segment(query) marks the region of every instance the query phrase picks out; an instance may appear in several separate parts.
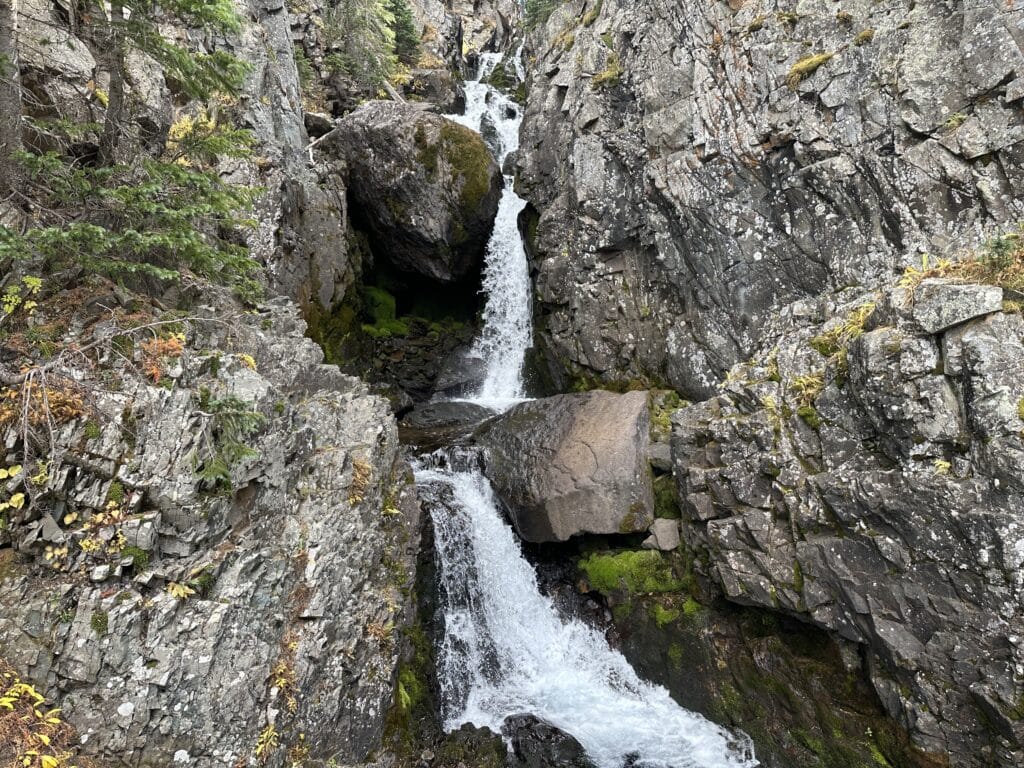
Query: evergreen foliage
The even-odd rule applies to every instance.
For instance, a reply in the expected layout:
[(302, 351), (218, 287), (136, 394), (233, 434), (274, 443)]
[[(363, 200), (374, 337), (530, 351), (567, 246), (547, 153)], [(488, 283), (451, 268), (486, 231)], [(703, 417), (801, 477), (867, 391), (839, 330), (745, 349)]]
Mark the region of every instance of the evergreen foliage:
[(394, 15), (389, 9), (389, 0), (339, 0), (325, 14), (325, 28), (329, 46), (334, 52), (325, 59), (330, 68), (352, 79), (361, 88), (375, 91), (396, 67)]
[(408, 66), (413, 66), (418, 62), (420, 54), (420, 36), (417, 31), (415, 21), (407, 0), (387, 0), (386, 5), (394, 20), (392, 26), (394, 34), (394, 51), (398, 61), (402, 64)]
[(546, 22), (554, 10), (559, 4), (559, 0), (526, 0), (525, 5), (525, 13), (524, 15), (526, 27), (531, 29)]
[(32, 226), (20, 232), (0, 227), (0, 258), (29, 261), (48, 272), (77, 267), (119, 279), (133, 275), (168, 280), (188, 271), (234, 287), (244, 298), (254, 299), (259, 287), (251, 275), (255, 266), (234, 233), (249, 222), (242, 213), (250, 208), (256, 191), (223, 181), (213, 168), (220, 158), (246, 156), (251, 141), (247, 132), (222, 125), (201, 109), (178, 120), (172, 127), (162, 156), (123, 157), (117, 148), (131, 119), (124, 94), (126, 55), (134, 49), (155, 59), (176, 91), (194, 100), (238, 93), (248, 66), (225, 51), (195, 52), (162, 35), (159, 24), (170, 21), (223, 34), (239, 31), (242, 22), (230, 0), (160, 0), (119, 0), (107, 6), (80, 7), (81, 35), (106, 44), (102, 62), (111, 77), (98, 163), (54, 152), (39, 155), (17, 150), (8, 154), (22, 181), (15, 194), (34, 211)]

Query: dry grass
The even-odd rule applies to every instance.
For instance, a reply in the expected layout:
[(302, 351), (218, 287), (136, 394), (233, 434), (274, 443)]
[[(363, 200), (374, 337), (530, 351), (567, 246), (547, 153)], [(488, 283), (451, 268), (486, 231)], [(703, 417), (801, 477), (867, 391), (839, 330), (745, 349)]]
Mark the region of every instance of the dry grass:
[(907, 269), (900, 282), (900, 286), (914, 290), (924, 280), (930, 278), (942, 278), (965, 283), (977, 283), (997, 286), (1024, 295), (1024, 224), (1017, 231), (989, 240), (979, 251), (967, 254), (958, 260), (940, 259), (934, 262), (925, 255), (920, 269), (913, 267)]
[(819, 68), (834, 57), (835, 53), (820, 53), (805, 57), (796, 62), (790, 69), (786, 77), (786, 83), (791, 89), (795, 89), (801, 81), (812, 75)]

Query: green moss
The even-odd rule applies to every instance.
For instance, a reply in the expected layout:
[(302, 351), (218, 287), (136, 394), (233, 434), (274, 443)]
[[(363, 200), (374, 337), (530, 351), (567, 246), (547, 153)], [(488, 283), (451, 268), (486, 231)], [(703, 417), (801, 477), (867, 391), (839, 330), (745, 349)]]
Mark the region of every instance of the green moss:
[(682, 586), (682, 582), (675, 577), (670, 563), (664, 559), (660, 552), (651, 550), (640, 550), (608, 554), (593, 553), (580, 560), (579, 567), (586, 575), (588, 581), (593, 588), (605, 594), (621, 591), (638, 594), (660, 593), (678, 591)]
[(667, 435), (671, 433), (671, 416), (677, 410), (690, 404), (685, 401), (674, 390), (670, 390), (664, 394), (652, 393), (650, 414), (652, 433), (656, 434)]
[(1018, 401), (1017, 408), (1017, 413), (1019, 418), (1024, 422), (1024, 396)]
[(121, 551), (121, 555), (132, 558), (132, 565), (135, 572), (139, 573), (145, 570), (149, 564), (149, 553), (139, 547), (133, 546), (126, 546)]
[(419, 123), (414, 133), (414, 141), (417, 148), (417, 161), (424, 167), (428, 179), (432, 181), (437, 179), (438, 165), (439, 145), (430, 143), (426, 136), (424, 125)]
[(84, 435), (87, 440), (94, 440), (99, 438), (102, 432), (99, 426), (96, 422), (89, 420), (84, 424), (83, 431)]
[(813, 406), (804, 404), (798, 407), (797, 414), (807, 425), (813, 429), (818, 430), (821, 425), (821, 419), (817, 411)]
[(672, 475), (666, 474), (655, 478), (653, 482), (654, 500), (655, 506), (654, 510), (656, 518), (671, 519), (681, 519), (681, 513), (678, 495), (678, 489)]
[(90, 626), (97, 635), (102, 636), (108, 633), (109, 615), (106, 611), (98, 610), (92, 613), (90, 617)]
[(809, 346), (820, 354), (825, 357), (830, 357), (839, 352), (841, 347), (837, 343), (833, 335), (823, 335), (814, 336), (809, 342)]
[(490, 168), (493, 161), (488, 149), (477, 133), (457, 123), (446, 121), (441, 130), (441, 139), (443, 155), (455, 174), (461, 177), (460, 201), (465, 213), (475, 215), (484, 197), (490, 192), (491, 186)]
[(800, 82), (813, 74), (819, 68), (834, 57), (835, 53), (820, 53), (805, 57), (796, 62), (790, 69), (786, 78), (786, 83), (791, 89), (795, 89)]
[(605, 68), (600, 72), (594, 74), (591, 80), (591, 87), (594, 89), (616, 87), (620, 82), (623, 70), (620, 58), (617, 52), (611, 51), (606, 59)]
[(106, 497), (106, 503), (119, 505), (124, 502), (125, 495), (124, 486), (117, 480), (111, 482)]
[(681, 668), (684, 654), (683, 647), (677, 643), (673, 643), (669, 645), (667, 653), (668, 658), (674, 667)]
[(651, 609), (651, 615), (659, 628), (663, 628), (667, 625), (675, 621), (680, 617), (681, 613), (679, 609), (664, 606), (659, 603), (655, 603)]
[(797, 560), (794, 559), (793, 564), (793, 589), (798, 593), (802, 593), (804, 588), (804, 580), (801, 563)]
[(602, 9), (602, 0), (598, 0), (591, 9), (586, 12), (582, 18), (582, 25), (585, 27), (589, 27), (596, 21), (600, 14)]
[(683, 615), (691, 619), (699, 615), (704, 611), (704, 607), (695, 599), (691, 596), (688, 596), (684, 602), (682, 607)]
[(188, 583), (196, 592), (202, 598), (207, 598), (211, 593), (215, 583), (215, 576), (209, 568), (203, 568), (200, 572), (193, 577)]
[(754, 18), (747, 27), (746, 30), (748, 34), (752, 34), (762, 29), (766, 20), (766, 16), (762, 14)]
[(630, 507), (627, 513), (623, 518), (619, 527), (619, 532), (625, 534), (636, 532), (642, 525), (644, 517), (644, 506), (639, 502), (634, 502)]
[(393, 295), (381, 288), (373, 286), (368, 286), (363, 288), (361, 292), (364, 312), (375, 323), (396, 319), (396, 301)]

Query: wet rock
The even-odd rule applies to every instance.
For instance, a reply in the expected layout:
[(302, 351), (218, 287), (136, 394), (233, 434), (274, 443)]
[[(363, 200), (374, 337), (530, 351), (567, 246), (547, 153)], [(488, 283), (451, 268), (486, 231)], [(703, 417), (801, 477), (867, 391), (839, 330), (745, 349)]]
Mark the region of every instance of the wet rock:
[(511, 741), (512, 753), (511, 765), (517, 768), (595, 768), (594, 764), (587, 756), (583, 748), (575, 738), (547, 722), (531, 714), (518, 714), (507, 717), (502, 726), (502, 733)]
[(440, 283), (452, 283), (479, 267), (498, 206), (502, 183), (500, 170), (479, 135), (467, 128), (407, 104), (372, 101), (346, 117), (324, 141), (324, 150), (344, 158), (349, 168), (349, 195), (358, 204), (357, 221), (369, 231), (374, 250), (399, 270), (428, 277)]
[(561, 541), (582, 533), (627, 533), (645, 530), (653, 518), (653, 496), (651, 475), (647, 462), (650, 422), (647, 392), (635, 392), (619, 395), (601, 390), (587, 393), (554, 396), (517, 405), (485, 427), (477, 438), (486, 451), (485, 472), (503, 501), (508, 505), (512, 520), (521, 537), (530, 542)]
[(465, 94), (462, 87), (455, 80), (450, 70), (444, 69), (415, 69), (410, 72), (410, 80), (404, 87), (407, 96), (411, 99), (424, 101), (436, 106), (441, 113), (448, 114), (457, 114), (463, 112), (465, 108)]
[(478, 425), (495, 415), (490, 409), (467, 402), (439, 402), (426, 404), (415, 408), (403, 416), (399, 426), (402, 440), (405, 444), (412, 445), (424, 451), (429, 451), (447, 444), (455, 443), (469, 436)]

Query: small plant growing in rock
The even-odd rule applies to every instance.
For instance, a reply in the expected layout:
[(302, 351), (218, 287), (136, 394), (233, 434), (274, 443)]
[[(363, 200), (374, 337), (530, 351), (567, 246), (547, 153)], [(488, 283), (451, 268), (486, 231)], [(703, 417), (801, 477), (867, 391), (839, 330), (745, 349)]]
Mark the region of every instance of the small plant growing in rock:
[(620, 58), (617, 52), (613, 51), (608, 54), (604, 70), (594, 75), (591, 81), (591, 87), (595, 89), (614, 87), (619, 84), (623, 71)]
[(948, 475), (952, 467), (951, 462), (943, 459), (935, 459), (933, 462), (933, 467), (936, 474), (941, 475)]
[(591, 9), (586, 12), (582, 18), (582, 24), (585, 28), (591, 26), (598, 18), (602, 9), (602, 0), (598, 0)]
[(872, 41), (875, 35), (875, 29), (868, 28), (857, 34), (852, 41), (854, 46), (862, 46)]
[(261, 732), (257, 738), (257, 742), (254, 751), (255, 757), (261, 762), (266, 760), (270, 752), (277, 748), (279, 741), (279, 736), (274, 724), (268, 724)]
[(805, 57), (797, 61), (790, 69), (786, 77), (786, 83), (789, 88), (795, 90), (799, 83), (809, 77), (821, 67), (836, 55), (833, 53), (820, 53)]
[(372, 479), (373, 469), (371, 464), (366, 460), (362, 458), (356, 458), (353, 462), (352, 477), (348, 500), (351, 505), (355, 505), (362, 502), (369, 487)]
[(195, 590), (191, 587), (177, 582), (170, 582), (166, 588), (168, 594), (177, 599), (183, 601), (195, 594)]

